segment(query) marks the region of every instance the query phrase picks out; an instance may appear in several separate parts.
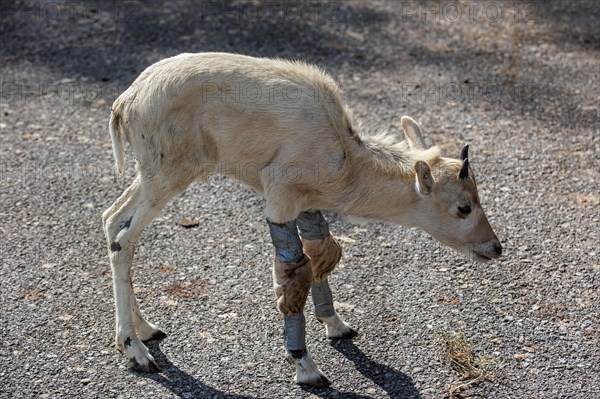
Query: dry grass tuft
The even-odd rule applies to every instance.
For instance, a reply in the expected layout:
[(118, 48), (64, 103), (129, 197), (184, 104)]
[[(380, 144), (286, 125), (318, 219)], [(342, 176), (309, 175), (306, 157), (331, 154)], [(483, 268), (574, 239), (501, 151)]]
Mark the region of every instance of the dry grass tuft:
[(442, 355), (444, 362), (461, 376), (447, 387), (450, 398), (456, 398), (458, 394), (476, 384), (486, 380), (491, 381), (494, 375), (494, 371), (497, 365), (496, 359), (489, 357), (484, 358), (480, 357), (475, 357), (473, 343), (466, 339), (463, 333), (457, 332), (437, 331), (437, 340), (442, 346), (443, 350)]

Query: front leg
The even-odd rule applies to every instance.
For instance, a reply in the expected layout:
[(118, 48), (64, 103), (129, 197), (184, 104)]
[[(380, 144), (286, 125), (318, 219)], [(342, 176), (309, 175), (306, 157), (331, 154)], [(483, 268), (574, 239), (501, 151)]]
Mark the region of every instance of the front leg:
[(311, 259), (313, 279), (311, 290), (316, 316), (319, 321), (325, 324), (327, 337), (338, 339), (347, 339), (356, 336), (357, 332), (344, 321), (335, 310), (332, 295), (327, 278), (341, 258), (341, 247), (330, 233), (327, 222), (320, 211), (314, 212), (302, 212), (296, 221), (301, 234), (304, 251)]
[(284, 345), (288, 362), (296, 366), (295, 382), (321, 388), (329, 384), (328, 380), (319, 369), (312, 359), (305, 343), (305, 320), (303, 312), (310, 288), (312, 279), (312, 273), (309, 258), (304, 255), (301, 242), (299, 238), (295, 221), (279, 224), (269, 222), (270, 233), (276, 250), (276, 255), (273, 270), (273, 279), (278, 308), (284, 317)]

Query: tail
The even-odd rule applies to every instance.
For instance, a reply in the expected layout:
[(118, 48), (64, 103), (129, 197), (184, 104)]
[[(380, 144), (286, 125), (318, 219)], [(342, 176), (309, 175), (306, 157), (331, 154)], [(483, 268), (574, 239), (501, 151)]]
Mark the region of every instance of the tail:
[(111, 111), (111, 116), (109, 124), (109, 130), (112, 142), (113, 156), (114, 154), (116, 168), (119, 174), (119, 175), (123, 175), (125, 171), (126, 167), (125, 160), (125, 153), (123, 141), (121, 125), (120, 124), (121, 120), (121, 116), (120, 112), (123, 107), (114, 107)]

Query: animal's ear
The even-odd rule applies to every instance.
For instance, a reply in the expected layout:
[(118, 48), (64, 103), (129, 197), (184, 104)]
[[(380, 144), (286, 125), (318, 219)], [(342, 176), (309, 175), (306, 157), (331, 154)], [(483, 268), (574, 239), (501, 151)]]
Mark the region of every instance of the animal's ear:
[(417, 161), (415, 164), (416, 177), (418, 185), (418, 190), (420, 194), (424, 195), (428, 195), (431, 191), (433, 187), (433, 179), (431, 173), (430, 167), (426, 162), (422, 161)]
[(401, 124), (405, 134), (407, 140), (411, 149), (416, 150), (421, 150), (426, 148), (420, 129), (417, 123), (411, 118), (407, 116), (403, 116), (401, 119)]

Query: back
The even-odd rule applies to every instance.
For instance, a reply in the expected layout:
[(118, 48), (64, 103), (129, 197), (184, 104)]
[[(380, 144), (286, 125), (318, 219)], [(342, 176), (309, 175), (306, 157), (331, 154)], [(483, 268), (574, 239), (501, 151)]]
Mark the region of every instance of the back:
[[(249, 165), (260, 166), (275, 162), (305, 163), (308, 155), (315, 162), (341, 162), (343, 155), (342, 135), (349, 137), (350, 118), (342, 102), (339, 89), (331, 77), (316, 67), (300, 62), (257, 58), (225, 53), (202, 53), (198, 54), (183, 54), (163, 60), (147, 68), (115, 102), (113, 109), (122, 114), (123, 121), (128, 127), (126, 136), (138, 158), (148, 159), (157, 155), (139, 156), (138, 152), (145, 152), (149, 141), (166, 157), (176, 158), (190, 167), (200, 167), (206, 163), (217, 163), (225, 175), (232, 165), (237, 168)], [(144, 144), (134, 134), (144, 132)], [(260, 190), (241, 176), (236, 177)]]

